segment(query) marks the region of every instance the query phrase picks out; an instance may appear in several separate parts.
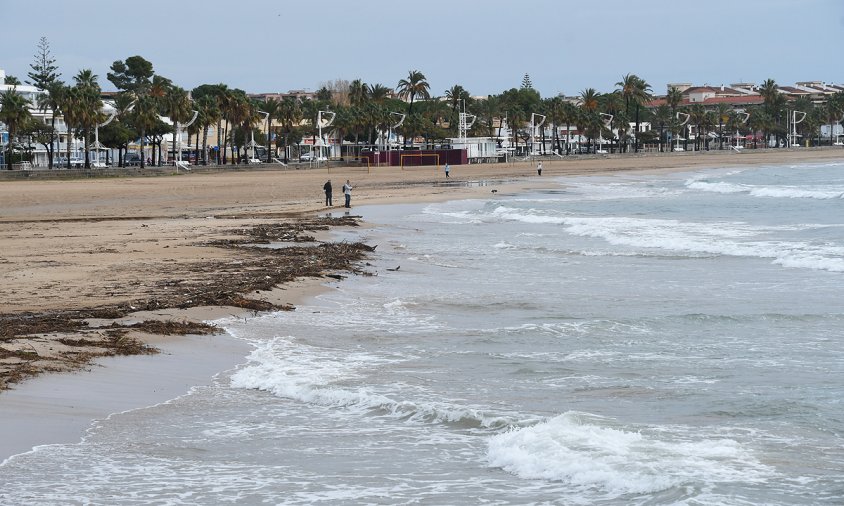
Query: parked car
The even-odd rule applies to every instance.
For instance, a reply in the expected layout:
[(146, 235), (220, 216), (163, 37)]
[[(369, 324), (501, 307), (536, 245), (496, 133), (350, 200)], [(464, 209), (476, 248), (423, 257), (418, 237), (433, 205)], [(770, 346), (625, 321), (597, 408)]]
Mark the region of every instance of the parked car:
[(322, 161), (327, 161), (327, 158), (323, 156), (317, 157), (316, 157), (311, 153), (303, 153), (299, 158), (300, 163), (301, 162), (309, 162), (313, 160)]
[[(70, 168), (80, 168), (84, 167), (84, 159), (71, 157), (70, 160)], [(65, 157), (59, 157), (54, 160), (54, 167), (62, 168), (66, 168), (68, 165), (68, 159)]]
[(124, 166), (127, 167), (141, 166), (142, 162), (141, 157), (137, 154), (129, 153), (124, 156)]

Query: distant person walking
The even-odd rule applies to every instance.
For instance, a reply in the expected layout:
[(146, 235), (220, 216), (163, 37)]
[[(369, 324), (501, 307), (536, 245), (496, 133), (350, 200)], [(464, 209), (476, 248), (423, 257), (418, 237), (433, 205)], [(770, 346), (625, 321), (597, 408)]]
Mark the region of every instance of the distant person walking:
[(448, 178), (450, 177), (450, 167), (448, 163), (446, 163), (444, 169), (445, 173), (445, 177)]
[(347, 208), (351, 208), (350, 204), (351, 198), (352, 187), (349, 180), (347, 180), (342, 189), (345, 197), (345, 207)]
[(326, 201), (325, 205), (329, 207), (333, 205), (332, 196), (332, 187), (331, 180), (328, 180), (324, 185), (323, 190), (324, 188), (325, 196), (325, 201)]
[(537, 172), (540, 177), (542, 174), (542, 168), (543, 170), (542, 162), (540, 161), (537, 166)]

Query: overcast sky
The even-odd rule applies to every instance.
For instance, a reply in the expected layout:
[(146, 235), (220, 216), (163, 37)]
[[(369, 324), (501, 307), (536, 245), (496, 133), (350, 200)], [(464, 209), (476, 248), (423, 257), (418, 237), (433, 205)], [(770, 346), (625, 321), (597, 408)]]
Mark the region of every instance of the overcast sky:
[(92, 69), (105, 89), (114, 89), (105, 77), (112, 63), (137, 54), (152, 62), (157, 73), (188, 89), (201, 84), (222, 82), (250, 93), (314, 90), (327, 81), (359, 78), (368, 83), (393, 87), (413, 69), (425, 73), (433, 95), (442, 95), (446, 89), (458, 83), (474, 95), (495, 94), (520, 85), (525, 72), (543, 97), (559, 94), (576, 95), (589, 86), (601, 92), (611, 91), (626, 72), (645, 78), (655, 93), (664, 94), (667, 83), (722, 84), (762, 81), (770, 77), (782, 85), (810, 79), (844, 84), (844, 0), (579, 0), (438, 0), (416, 1), (386, 0), (139, 0), (41, 0), (36, 3), (17, 0), (0, 0), (0, 68), (25, 82), (40, 37), (45, 35), (66, 82), (81, 69)]

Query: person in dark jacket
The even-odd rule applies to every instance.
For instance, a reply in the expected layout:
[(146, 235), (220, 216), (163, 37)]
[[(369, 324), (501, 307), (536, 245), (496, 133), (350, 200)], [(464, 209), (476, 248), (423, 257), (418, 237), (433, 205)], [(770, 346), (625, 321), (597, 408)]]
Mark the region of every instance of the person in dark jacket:
[(324, 205), (329, 206), (329, 207), (333, 205), (332, 196), (332, 185), (330, 180), (328, 180), (324, 185), (325, 198), (326, 204)]

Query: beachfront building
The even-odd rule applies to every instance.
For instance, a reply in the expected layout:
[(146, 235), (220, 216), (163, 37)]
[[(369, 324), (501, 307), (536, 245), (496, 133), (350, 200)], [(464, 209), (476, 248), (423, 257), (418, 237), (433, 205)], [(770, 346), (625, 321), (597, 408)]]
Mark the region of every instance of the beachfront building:
[[(844, 93), (844, 86), (817, 81), (803, 81), (791, 86), (779, 85), (774, 87), (784, 105), (773, 113), (762, 108), (767, 104), (765, 95), (770, 96), (770, 89), (765, 89), (765, 84), (742, 83), (714, 86), (707, 85), (697, 86), (690, 83), (673, 83), (668, 85), (666, 95), (655, 98), (645, 106), (655, 112), (670, 106), (672, 117), (662, 119), (661, 136), (663, 142), (671, 145), (671, 150), (686, 150), (692, 142), (694, 149), (704, 149), (715, 140), (720, 145), (740, 149), (745, 147), (790, 146), (807, 145), (810, 137), (818, 143), (840, 140), (841, 125), (832, 120), (831, 113), (824, 111), (830, 101)], [(701, 120), (700, 110), (717, 114), (717, 129)], [(804, 117), (811, 111), (815, 112), (812, 120), (801, 124)], [(766, 111), (768, 115), (756, 115)]]

